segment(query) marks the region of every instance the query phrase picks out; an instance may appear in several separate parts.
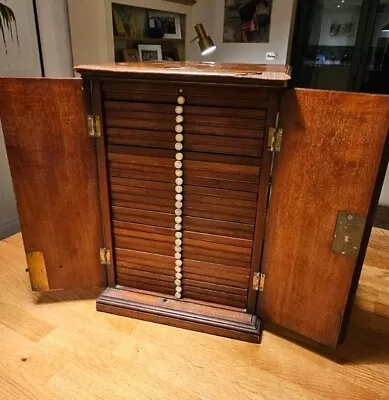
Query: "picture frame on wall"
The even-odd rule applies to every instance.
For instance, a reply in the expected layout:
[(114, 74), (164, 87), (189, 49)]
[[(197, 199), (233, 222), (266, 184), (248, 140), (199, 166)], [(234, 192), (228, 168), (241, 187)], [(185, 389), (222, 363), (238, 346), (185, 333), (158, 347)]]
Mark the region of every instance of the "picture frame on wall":
[(139, 58), (142, 61), (162, 61), (163, 59), (162, 53), (162, 49), (161, 45), (143, 44), (139, 44), (138, 46)]
[(166, 39), (182, 39), (181, 25), (180, 18), (179, 14), (160, 12), (149, 11), (148, 15), (149, 21), (149, 28), (154, 29), (157, 20), (161, 21), (162, 28), (164, 33), (163, 38)]
[(224, 20), (223, 43), (269, 43), (270, 37), (272, 6), (273, 0), (225, 0), (224, 15)]

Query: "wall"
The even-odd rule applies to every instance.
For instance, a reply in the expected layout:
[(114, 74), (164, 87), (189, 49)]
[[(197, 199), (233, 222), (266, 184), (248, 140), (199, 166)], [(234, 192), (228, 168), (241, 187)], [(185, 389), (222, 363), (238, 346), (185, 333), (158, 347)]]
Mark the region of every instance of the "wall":
[(39, 27), (45, 75), (48, 77), (68, 77), (73, 76), (73, 64), (70, 39), (67, 4), (67, 0), (36, 0)]
[[(272, 25), (269, 44), (258, 44), (222, 43), (224, 20), (224, 0), (198, 0), (194, 6), (185, 6), (162, 0), (116, 0), (118, 3), (185, 14), (187, 18), (186, 31), (186, 59), (192, 61), (242, 62), (251, 63), (266, 63), (265, 56), (266, 51), (276, 51), (279, 56), (274, 64), (284, 64), (287, 60), (291, 42), (289, 38), (293, 29), (294, 13), (296, 0), (273, 0)], [(113, 62), (114, 58), (111, 8), (113, 0), (68, 0), (68, 6), (69, 12), (74, 64)], [(195, 36), (194, 25), (199, 22), (203, 23), (206, 30), (212, 37), (218, 47), (214, 54), (206, 57), (202, 57), (196, 42), (189, 43)], [(88, 29), (85, 29), (85, 15), (88, 15)]]
[[(295, 12), (296, 0), (273, 0), (273, 4), (271, 20), (270, 43), (223, 43), (224, 13), (225, 0), (198, 0), (198, 3), (194, 6), (191, 14), (192, 30), (195, 22), (203, 22), (206, 29), (213, 39), (217, 47), (216, 53), (206, 58), (200, 56), (196, 42), (191, 46), (189, 52), (190, 59), (207, 60), (211, 60), (216, 62), (239, 63), (251, 63), (264, 64), (268, 63), (281, 64), (287, 63), (289, 54)], [(265, 54), (270, 51), (278, 53), (278, 59), (272, 62), (266, 61)]]
[(19, 231), (19, 224), (17, 211), (9, 168), (7, 156), (4, 142), (3, 133), (0, 120), (0, 240), (13, 234)]
[(73, 61), (74, 65), (114, 62), (113, 26), (112, 19), (112, 3), (115, 2), (128, 5), (153, 9), (168, 11), (187, 15), (191, 7), (161, 0), (68, 0), (68, 9), (70, 21), (70, 27), (73, 56)]
[[(381, 35), (381, 31), (384, 26), (389, 22), (389, 5), (381, 5), (381, 11), (377, 17), (376, 26), (372, 43), (376, 45), (378, 40)], [(381, 193), (380, 202), (379, 200), (380, 205), (387, 206), (389, 207), (389, 168), (385, 178), (384, 186)]]
[(379, 202), (380, 205), (389, 207), (389, 168), (386, 174), (384, 185), (382, 190), (381, 195)]
[[(13, 44), (10, 35), (6, 28), (5, 33), (7, 47), (7, 53), (0, 34), (0, 76), (40, 76), (41, 74), (39, 55), (33, 13), (32, 1), (28, 0), (10, 0), (6, 3), (14, 12), (18, 24), (19, 44), (19, 48), (14, 40)], [(0, 239), (15, 233), (19, 230), (19, 225), (13, 189), (5, 147), (2, 128), (0, 122)]]
[(186, 50), (187, 54), (186, 59), (192, 61), (214, 61), (214, 55), (202, 56), (201, 55), (197, 41), (190, 42), (196, 37), (194, 26), (198, 23), (202, 23), (207, 33), (214, 39), (214, 26), (216, 9), (215, 5), (217, 1), (211, 0), (197, 0), (197, 3), (191, 7), (190, 11), (187, 17), (187, 25)]

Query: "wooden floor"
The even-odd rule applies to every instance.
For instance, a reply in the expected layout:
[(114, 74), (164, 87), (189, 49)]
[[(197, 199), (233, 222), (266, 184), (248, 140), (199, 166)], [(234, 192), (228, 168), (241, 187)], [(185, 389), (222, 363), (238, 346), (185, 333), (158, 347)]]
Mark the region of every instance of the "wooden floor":
[(320, 354), (265, 331), (261, 346), (96, 312), (94, 299), (98, 292), (94, 291), (38, 295), (30, 292), (21, 238), (17, 235), (0, 242), (0, 399), (4, 400), (85, 399), (175, 400), (198, 399), (204, 400), (281, 399), (389, 399), (389, 231), (375, 229), (372, 236), (347, 339), (338, 352)]

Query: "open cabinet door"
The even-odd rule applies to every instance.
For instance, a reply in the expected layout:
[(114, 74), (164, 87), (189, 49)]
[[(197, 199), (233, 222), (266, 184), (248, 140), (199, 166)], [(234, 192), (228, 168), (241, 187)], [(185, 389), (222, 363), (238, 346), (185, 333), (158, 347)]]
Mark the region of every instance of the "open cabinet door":
[(77, 79), (41, 79), (5, 78), (0, 80), (0, 115), (16, 198), (32, 289), (40, 291), (98, 286), (103, 286), (105, 282), (105, 271), (100, 263), (99, 250), (102, 245), (102, 236), (98, 195), (95, 153), (93, 139), (88, 137), (81, 81)]
[(263, 318), (320, 343), (333, 347), (337, 344), (355, 293), (387, 164), (387, 136), (389, 124), (389, 96), (384, 96), (302, 89), (291, 89), (286, 92), (281, 105), (280, 126), (284, 131), (281, 150), (275, 158), (261, 272), (265, 275), (263, 290), (259, 295), (258, 314)]

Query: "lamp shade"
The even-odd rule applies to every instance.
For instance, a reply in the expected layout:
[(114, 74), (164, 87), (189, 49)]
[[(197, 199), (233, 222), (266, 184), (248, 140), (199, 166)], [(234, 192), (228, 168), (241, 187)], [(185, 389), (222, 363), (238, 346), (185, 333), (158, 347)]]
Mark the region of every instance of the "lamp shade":
[(197, 24), (196, 23), (195, 28), (197, 35), (198, 40), (199, 38), (198, 44), (200, 48), (202, 56), (203, 55), (205, 55), (210, 54), (216, 50), (216, 46), (215, 46), (211, 37), (207, 35), (205, 30), (202, 24)]

